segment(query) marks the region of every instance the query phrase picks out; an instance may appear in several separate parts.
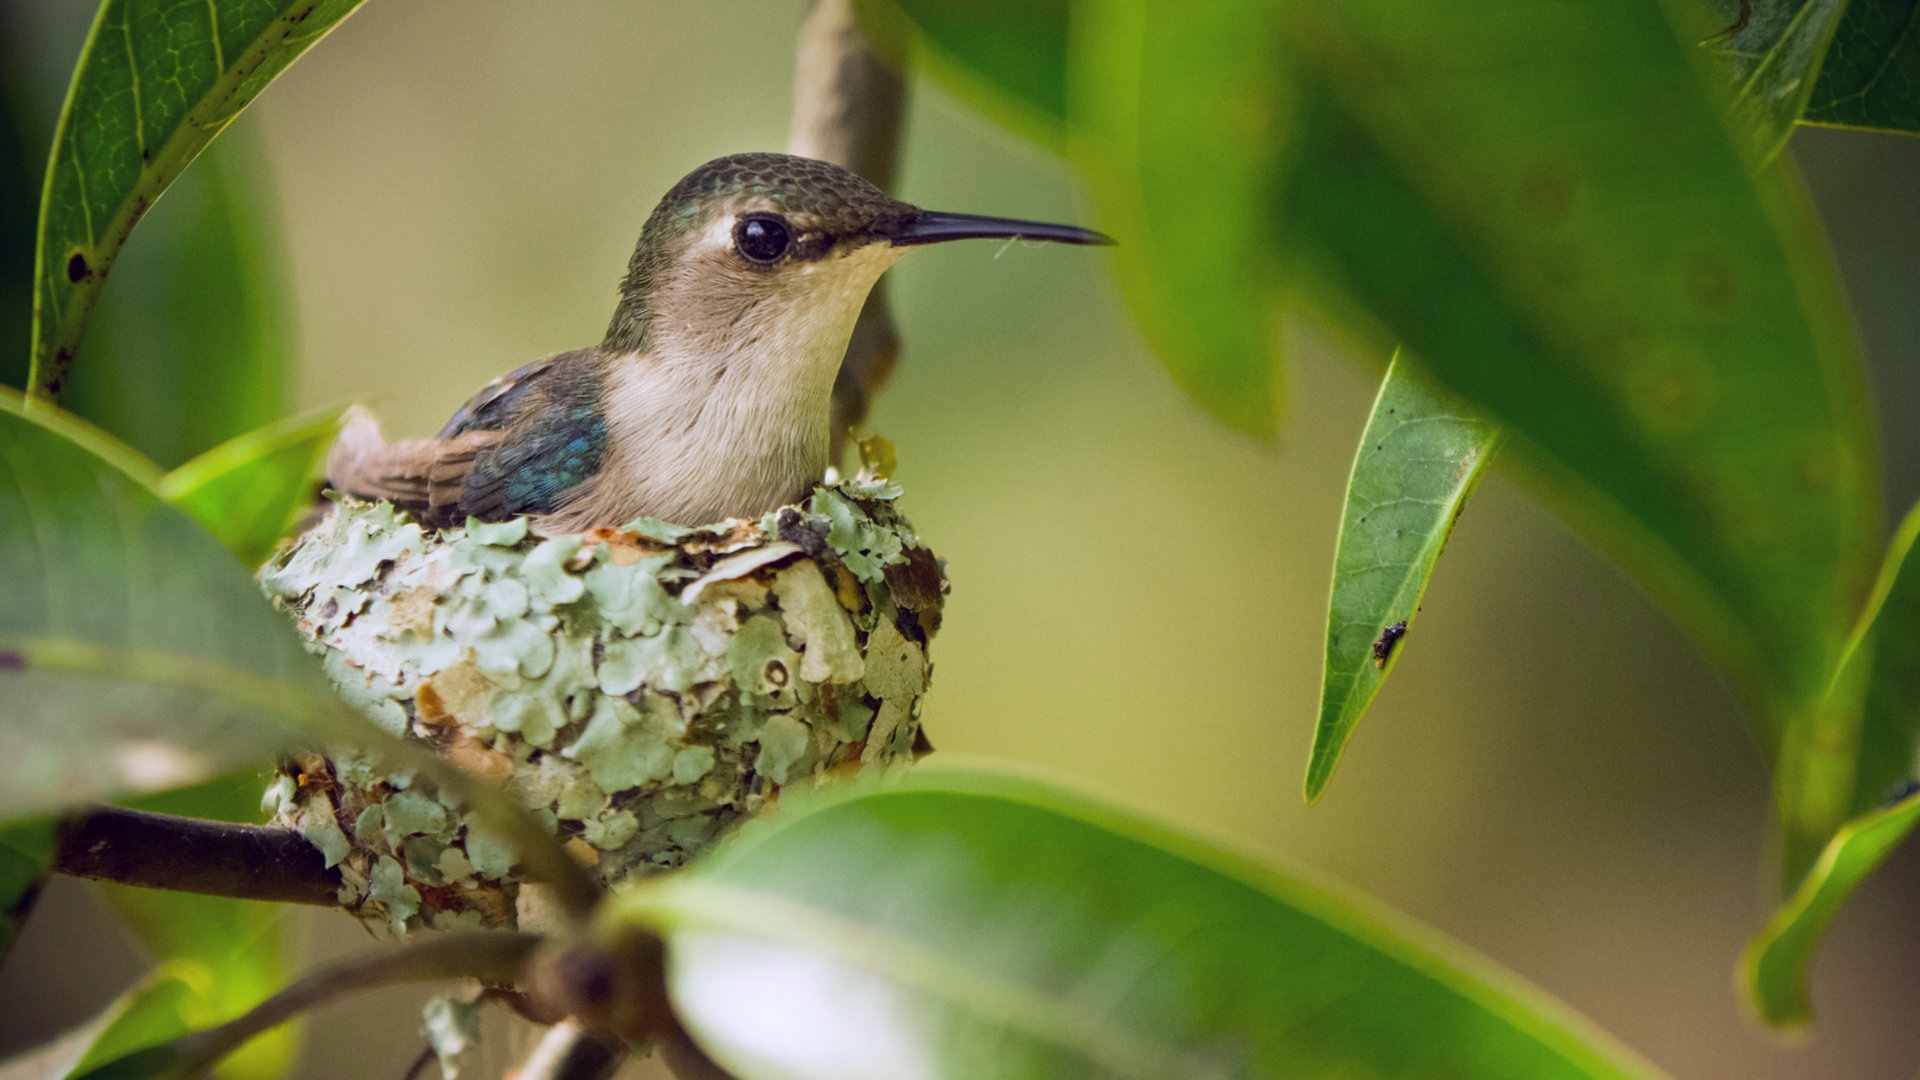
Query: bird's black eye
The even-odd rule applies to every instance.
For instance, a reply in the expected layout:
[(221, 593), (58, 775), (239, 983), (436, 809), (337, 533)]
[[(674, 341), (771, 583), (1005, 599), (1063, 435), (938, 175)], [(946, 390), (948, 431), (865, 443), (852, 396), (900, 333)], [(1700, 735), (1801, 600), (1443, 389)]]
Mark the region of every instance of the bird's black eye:
[(771, 265), (787, 253), (791, 245), (791, 232), (787, 223), (776, 215), (767, 214), (745, 217), (736, 224), (734, 231), (735, 248), (748, 261), (763, 265)]

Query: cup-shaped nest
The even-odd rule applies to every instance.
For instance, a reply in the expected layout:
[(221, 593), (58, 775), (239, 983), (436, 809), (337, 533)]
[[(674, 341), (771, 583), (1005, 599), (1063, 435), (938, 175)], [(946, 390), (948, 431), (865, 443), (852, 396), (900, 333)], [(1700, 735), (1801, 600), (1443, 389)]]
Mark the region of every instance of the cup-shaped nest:
[[(501, 783), (607, 884), (679, 866), (790, 784), (806, 783), (832, 771), (904, 761), (925, 748), (917, 714), (930, 671), (926, 649), (947, 590), (940, 564), (893, 507), (898, 488), (869, 480), (818, 488), (807, 502), (762, 517), (691, 529), (644, 519), (625, 528), (541, 538), (521, 519), (433, 533), (385, 503), (338, 502), (324, 521), (262, 568), (261, 584), (290, 617), (343, 696), (389, 735), (425, 742), (463, 770)], [(269, 794), (282, 822), (303, 832), (343, 874), (342, 903), (394, 928), (514, 925), (522, 892), (510, 850), (425, 784), (346, 753), (305, 755), (288, 763)]]

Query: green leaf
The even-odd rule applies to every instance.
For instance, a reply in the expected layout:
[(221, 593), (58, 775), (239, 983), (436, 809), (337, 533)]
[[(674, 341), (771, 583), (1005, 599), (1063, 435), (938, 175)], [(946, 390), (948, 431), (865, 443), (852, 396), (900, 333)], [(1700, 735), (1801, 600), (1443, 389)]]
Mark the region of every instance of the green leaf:
[(1817, 84), (1801, 119), (1806, 123), (1920, 134), (1920, 5), (1913, 0), (1850, 0), (1846, 14), (1835, 32)]
[(1456, 1076), (1521, 1078), (1653, 1076), (1655, 1071), (1517, 979), (1396, 918), (1110, 808), (1035, 782), (936, 769), (919, 770), (896, 786), (864, 785), (794, 801), (684, 872), (644, 883), (610, 901), (607, 917), (614, 925), (640, 923), (663, 934), (675, 1012), (698, 1043), (731, 1073), (760, 1080), (891, 1077)]
[(1805, 978), (1816, 946), (1841, 905), (1864, 880), (1920, 822), (1920, 795), (1911, 795), (1889, 807), (1865, 815), (1845, 826), (1835, 835), (1795, 894), (1773, 917), (1743, 955), (1739, 977), (1761, 1019), (1773, 1026), (1803, 1025), (1811, 1018)]
[(12, 524), (0, 533), (0, 694), (9, 703), (0, 720), (8, 752), (0, 766), (0, 819), (134, 792), (183, 786), (269, 756), (320, 725), (338, 726), (337, 705), (311, 657), (230, 554), (186, 513), (166, 504), (154, 491), (161, 478), (153, 465), (79, 420), (6, 392), (0, 395), (0, 519)]
[[(967, 98), (1001, 122), (1037, 142), (1056, 149), (1063, 144), (1068, 108), (1068, 78), (1059, 50), (1069, 30), (1069, 4), (1059, 1), (1036, 3), (1025, 0), (979, 0), (970, 4), (925, 3), (900, 6), (881, 0), (853, 0), (855, 8), (877, 50), (893, 59), (902, 70), (930, 70), (944, 82), (962, 84)], [(999, 27), (1001, 32), (974, 32), (980, 26)]]
[(1113, 251), (1128, 301), (1154, 349), (1182, 389), (1222, 421), (1257, 436), (1271, 436), (1277, 422), (1280, 266), (1274, 251), (1283, 227), (1274, 215), (1270, 194), (1286, 123), (1285, 79), (1270, 31), (1271, 5), (1152, 3), (1095, 8), (1100, 16), (1075, 23), (1071, 63), (1076, 121), (1071, 157), (1091, 183), (1103, 223), (1122, 241)]
[(141, 222), (141, 238), (114, 265), (113, 280), (91, 318), (62, 407), (94, 423), (165, 467), (175, 467), (224, 441), (276, 420), (289, 408), (292, 322), (283, 273), (264, 144), (243, 126), (222, 136), (167, 192), (166, 198)]
[[(159, 963), (157, 975), (170, 977), (180, 989), (152, 997), (111, 1026), (87, 1061), (106, 1062), (127, 1052), (234, 1019), (276, 991), (284, 981), (283, 951), (284, 905), (100, 883), (102, 893)], [(231, 822), (259, 822), (261, 798), (269, 777), (257, 768), (188, 789), (138, 799), (133, 805), (148, 811)], [(266, 1079), (283, 1075), (293, 1056), (294, 1028), (283, 1026), (254, 1040), (235, 1056), (225, 1059), (215, 1073), (226, 1080)]]
[(276, 76), (363, 0), (105, 0), (82, 52), (56, 133), (42, 200), (36, 267), (32, 381), (35, 392), (57, 400), (66, 385), (76, 347), (100, 288), (134, 225), (191, 160)]
[(1794, 719), (1787, 729), (1776, 770), (1776, 790), (1783, 830), (1782, 872), (1786, 886), (1795, 886), (1844, 820), (1875, 810), (1915, 776), (1916, 737), (1920, 735), (1920, 543), (1920, 507), (1914, 508), (1891, 543), (1875, 592), (1864, 610), (1822, 706)]
[(1747, 5), (1744, 26), (1737, 9), (1730, 15), (1732, 32), (1718, 35), (1713, 39), (1737, 76), (1736, 107), (1757, 135), (1762, 158), (1772, 158), (1783, 148), (1795, 122), (1800, 119), (1814, 91), (1830, 44), (1850, 0), (1761, 0)]
[(49, 819), (0, 823), (0, 960), (8, 953), (33, 905), (51, 867), (58, 823)]
[(259, 565), (314, 501), (325, 455), (338, 429), (339, 410), (328, 408), (285, 419), (227, 441), (165, 475), (157, 488), (163, 498), (191, 514), (248, 566)]
[(1459, 515), (1490, 462), (1501, 437), (1499, 429), (1431, 387), (1398, 356), (1383, 381), (1351, 472), (1337, 549), (1330, 604), (1320, 709), (1304, 789), (1309, 802), (1321, 795), (1352, 732), (1398, 658), (1436, 564)]
[(0, 1076), (27, 1078), (57, 1078), (72, 1075), (101, 1042), (108, 1030), (133, 1013), (151, 1007), (150, 1002), (168, 1000), (181, 992), (183, 986), (176, 977), (154, 972), (113, 1001), (95, 1017), (49, 1042), (33, 1048), (15, 1057), (0, 1061)]
[[(1729, 129), (1695, 53), (1651, 5), (1583, 1), (1549, 17), (1527, 0), (1455, 8), (1387, 0), (1290, 7), (1289, 40), (1301, 61), (1303, 96), (1285, 205), (1307, 281), (1333, 309), (1384, 326), (1453, 390), (1503, 424), (1544, 497), (1638, 573), (1730, 673), (1764, 722), (1810, 709), (1821, 699), (1869, 578), (1877, 520), (1876, 464), (1858, 362), (1827, 258), (1785, 172), (1755, 167)], [(1779, 731), (1763, 727), (1761, 743), (1774, 750)]]
[(75, 1076), (151, 1046), (166, 1042), (193, 1028), (190, 1016), (200, 1011), (196, 1006), (196, 983), (203, 983), (207, 973), (196, 969), (190, 962), (163, 963), (118, 1001), (109, 1021), (96, 1030), (80, 1061), (70, 1068)]
[[(1090, 19), (1071, 19), (1068, 0), (1025, 2), (1017, 19), (989, 19), (969, 0), (870, 0), (861, 6), (886, 37), (899, 25), (912, 26), (934, 73), (998, 115), (1008, 98), (1028, 103), (1052, 125), (1071, 126), (1068, 151), (1091, 183), (1103, 225), (1121, 240), (1113, 251), (1130, 304), (1162, 362), (1185, 391), (1222, 421), (1257, 436), (1271, 435), (1276, 422), (1279, 307), (1272, 302), (1278, 279), (1269, 206), (1281, 75), (1258, 33), (1249, 34), (1246, 4), (1098, 6)], [(1069, 31), (1080, 53), (1069, 63)]]
[[(1674, 29), (1657, 5), (1571, 0), (1550, 17), (1528, 0), (1455, 8), (1397, 0), (1272, 6), (1247, 0), (1194, 15), (1166, 4), (1117, 4), (1071, 26), (1070, 40), (1021, 54), (1060, 56), (1071, 74), (1069, 105), (1093, 141), (1136, 130), (1134, 151), (1168, 171), (1148, 209), (1188, 193), (1174, 213), (1181, 237), (1239, 235), (1293, 268), (1292, 280), (1350, 326), (1400, 340), (1448, 388), (1505, 426), (1541, 493), (1647, 582), (1740, 687), (1761, 721), (1761, 743), (1776, 750), (1779, 720), (1819, 703), (1869, 577), (1878, 519), (1876, 468), (1858, 359), (1827, 257), (1788, 177), (1779, 168), (1756, 171), (1750, 140), (1736, 139), (1695, 45), (1711, 28)], [(1202, 291), (1238, 299), (1208, 307), (1207, 339), (1261, 336), (1276, 302), (1263, 286), (1237, 293), (1213, 283)], [(1176, 283), (1213, 282), (1185, 259), (1163, 257), (1150, 238), (1145, 250)], [(1177, 142), (1180, 124), (1199, 132), (1237, 116), (1241, 133)], [(1147, 285), (1148, 302), (1184, 310), (1168, 285)], [(1269, 282), (1218, 248), (1212, 253), (1247, 282)], [(1212, 354), (1203, 364), (1225, 387), (1235, 380)], [(959, 0), (898, 0), (907, 13)], [(1228, 24), (1237, 28), (1238, 52), (1220, 53)], [(1262, 63), (1280, 78), (1239, 78)], [(1222, 182), (1220, 177), (1264, 177), (1258, 187)], [(1083, 101), (1112, 112), (1081, 119)]]

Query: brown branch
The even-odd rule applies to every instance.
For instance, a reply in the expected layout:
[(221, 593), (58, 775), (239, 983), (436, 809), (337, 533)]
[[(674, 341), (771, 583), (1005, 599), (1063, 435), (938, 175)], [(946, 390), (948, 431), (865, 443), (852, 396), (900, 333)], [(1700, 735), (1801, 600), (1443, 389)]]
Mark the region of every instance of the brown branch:
[(54, 871), (67, 875), (143, 887), (266, 901), (335, 906), (341, 881), (337, 872), (325, 866), (322, 854), (298, 833), (283, 828), (220, 822), (102, 806), (78, 815), (63, 825), (55, 853)]
[[(906, 95), (901, 77), (877, 58), (855, 17), (852, 0), (814, 0), (799, 38), (794, 112), (789, 143), (790, 152), (839, 164), (885, 189), (892, 189)], [(872, 400), (897, 365), (901, 341), (888, 304), (884, 279), (872, 292), (861, 312), (834, 388), (832, 461), (840, 462), (849, 430), (864, 421)]]

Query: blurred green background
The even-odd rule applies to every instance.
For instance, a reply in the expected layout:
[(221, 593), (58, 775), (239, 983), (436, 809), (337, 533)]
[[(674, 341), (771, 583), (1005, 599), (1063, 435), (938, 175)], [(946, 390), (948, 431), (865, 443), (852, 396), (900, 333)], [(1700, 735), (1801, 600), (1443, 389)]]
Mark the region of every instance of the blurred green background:
[[(1766, 916), (1767, 780), (1726, 687), (1631, 582), (1498, 473), (1462, 520), (1403, 661), (1323, 802), (1309, 810), (1298, 795), (1318, 693), (1326, 589), (1347, 470), (1383, 357), (1356, 356), (1308, 317), (1288, 329), (1286, 429), (1272, 447), (1229, 432), (1184, 398), (1139, 340), (1099, 252), (983, 243), (927, 250), (891, 274), (907, 352), (870, 425), (898, 445), (907, 512), (947, 561), (954, 586), (924, 720), (939, 752), (1034, 764), (1294, 867), (1323, 871), (1463, 940), (1555, 993), (1678, 1077), (1912, 1077), (1919, 1068), (1920, 853), (1899, 854), (1846, 910), (1815, 971), (1816, 1039), (1792, 1050), (1745, 1020), (1731, 982), (1735, 957)], [(179, 281), (139, 279), (133, 262), (169, 228), (190, 239), (195, 177), (217, 170), (254, 194), (263, 230), (248, 234), (275, 272), (244, 287), (284, 291), (282, 324), (246, 331), (297, 366), (288, 407), (364, 400), (400, 435), (428, 434), (484, 380), (541, 355), (598, 339), (639, 226), (667, 186), (710, 156), (785, 146), (798, 1), (730, 0), (545, 5), (374, 0), (279, 80), (140, 227), (88, 347), (117, 316)], [(1911, 197), (1920, 141), (1802, 129), (1790, 145), (1831, 231), (1875, 372), (1891, 506), (1920, 497), (1920, 214)], [(1066, 166), (916, 80), (897, 194), (926, 207), (1091, 223)], [(84, 1017), (137, 975), (141, 960), (76, 882), (56, 880), (0, 977), (0, 1055)], [(3, 163), (37, 180), (64, 84), (91, 13), (79, 0), (4, 0), (0, 22), (11, 59), (0, 87), (23, 107), (25, 158)], [(417, 992), (390, 992), (322, 1012), (310, 1029), (303, 1076), (400, 1076), (417, 1050)], [(366, 944), (357, 923), (331, 913), (301, 917), (315, 958)], [(4, 237), (5, 289), (25, 288), (32, 234)], [(27, 350), (15, 292), (0, 292), (9, 363)], [(214, 313), (238, 304), (238, 283), (195, 280)], [(190, 364), (201, 323), (168, 336), (170, 360)]]

